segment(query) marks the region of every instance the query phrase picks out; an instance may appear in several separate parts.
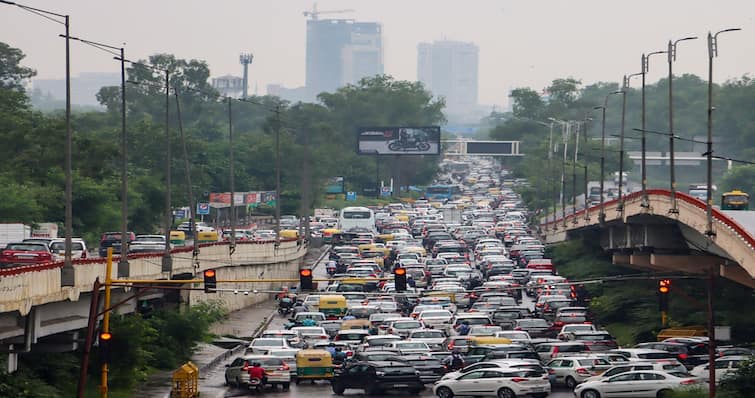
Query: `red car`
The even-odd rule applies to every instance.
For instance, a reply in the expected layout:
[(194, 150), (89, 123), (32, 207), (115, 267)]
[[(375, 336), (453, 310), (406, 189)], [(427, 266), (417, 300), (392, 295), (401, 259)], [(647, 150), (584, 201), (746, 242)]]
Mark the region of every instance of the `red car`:
[(20, 242), (18, 243), (9, 243), (0, 253), (0, 266), (24, 265), (48, 263), (53, 261), (53, 257), (47, 245), (43, 243), (29, 242)]

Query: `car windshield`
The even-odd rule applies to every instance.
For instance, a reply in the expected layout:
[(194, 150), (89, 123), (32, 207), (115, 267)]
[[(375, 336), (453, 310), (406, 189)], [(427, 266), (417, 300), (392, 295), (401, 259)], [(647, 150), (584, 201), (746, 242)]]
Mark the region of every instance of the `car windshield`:
[(396, 345), (396, 346), (401, 349), (426, 349), (427, 345), (425, 343), (407, 342), (402, 342)]
[(369, 346), (382, 346), (387, 344), (393, 341), (397, 340), (397, 338), (373, 338), (375, 339), (371, 339), (367, 342)]
[(385, 367), (377, 368), (376, 371), (384, 373), (386, 375), (410, 374), (414, 375), (416, 371), (413, 367), (405, 366), (392, 366), (390, 367)]
[[(56, 251), (65, 250), (65, 242), (53, 242), (50, 246), (50, 250)], [(81, 251), (79, 250), (84, 250), (83, 245), (81, 242), (72, 241), (72, 250)], [(38, 250), (40, 249), (36, 249), (34, 250)]]
[(439, 331), (418, 331), (420, 332), (415, 332), (411, 334), (410, 338), (443, 338), (444, 336), (443, 332)]
[(47, 247), (43, 244), (23, 243), (19, 243), (17, 244), (8, 244), (6, 247), (7, 250), (26, 251), (47, 251)]
[(393, 327), (397, 329), (416, 329), (422, 327), (422, 324), (419, 322), (398, 322), (394, 323)]
[(432, 317), (449, 317), (451, 316), (450, 312), (446, 311), (426, 311), (421, 313), (421, 317), (423, 318)]
[(604, 359), (597, 358), (595, 359), (581, 359), (577, 361), (581, 366), (606, 366), (610, 365), (610, 363)]
[(577, 340), (590, 341), (611, 341), (612, 337), (609, 335), (586, 335), (578, 334), (574, 336)]
[(519, 326), (528, 327), (547, 327), (547, 323), (548, 322), (543, 319), (528, 319), (524, 320), (519, 320), (518, 323)]
[(282, 346), (284, 345), (282, 341), (277, 339), (258, 339), (253, 342), (252, 345), (256, 347), (259, 346)]

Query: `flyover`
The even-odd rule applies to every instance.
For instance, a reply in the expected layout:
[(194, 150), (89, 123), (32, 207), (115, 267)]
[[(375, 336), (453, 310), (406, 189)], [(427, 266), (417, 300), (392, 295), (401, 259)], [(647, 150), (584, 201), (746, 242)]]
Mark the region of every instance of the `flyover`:
[(659, 272), (680, 272), (696, 274), (718, 275), (755, 289), (755, 211), (722, 211), (714, 208), (712, 214), (712, 234), (707, 233), (706, 203), (681, 192), (676, 192), (674, 202), (670, 190), (650, 189), (645, 200), (642, 190), (626, 195), (621, 202), (617, 200), (606, 201), (603, 206), (594, 206), (558, 219), (558, 215), (541, 220), (540, 229), (544, 242), (551, 244), (579, 238), (599, 241), (603, 249), (612, 252), (614, 263), (640, 269)]
[[(31, 351), (68, 351), (76, 349), (83, 336), (82, 329), (87, 327), (94, 280), (105, 281), (106, 259), (97, 258), (73, 261), (74, 281), (73, 286), (64, 286), (61, 282), (62, 262), (0, 269), (0, 352), (10, 354), (7, 371), (14, 371), (16, 354)], [(235, 250), (231, 251), (227, 242), (201, 244), (198, 256), (192, 256), (193, 247), (183, 247), (172, 250), (172, 268), (168, 273), (162, 270), (162, 253), (129, 254), (128, 279), (150, 280), (189, 279), (209, 268), (216, 269), (219, 280), (294, 278), (298, 275), (299, 265), (307, 251), (307, 245), (294, 239), (281, 241), (279, 245), (272, 241), (257, 241), (237, 242)], [(280, 283), (262, 282), (251, 288), (247, 285), (218, 286), (223, 289), (236, 290), (206, 294), (199, 285), (197, 290), (170, 290), (152, 289), (141, 286), (113, 288), (112, 304), (122, 301), (138, 292), (140, 296), (117, 309), (120, 314), (137, 311), (137, 305), (169, 301), (191, 304), (210, 299), (222, 301), (226, 309), (233, 311), (268, 299), (268, 294), (254, 292), (280, 288)], [(112, 277), (117, 280), (117, 263), (119, 258), (115, 256)]]

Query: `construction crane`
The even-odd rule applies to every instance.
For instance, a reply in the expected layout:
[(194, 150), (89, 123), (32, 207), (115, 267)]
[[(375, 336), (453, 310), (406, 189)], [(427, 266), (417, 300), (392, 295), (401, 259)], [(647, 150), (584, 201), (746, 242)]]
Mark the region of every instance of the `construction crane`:
[(304, 11), (303, 13), (304, 17), (311, 16), (313, 21), (318, 20), (318, 16), (321, 14), (345, 13), (354, 12), (356, 10), (350, 9), (338, 10), (318, 11), (317, 7), (317, 3), (314, 3), (311, 11)]

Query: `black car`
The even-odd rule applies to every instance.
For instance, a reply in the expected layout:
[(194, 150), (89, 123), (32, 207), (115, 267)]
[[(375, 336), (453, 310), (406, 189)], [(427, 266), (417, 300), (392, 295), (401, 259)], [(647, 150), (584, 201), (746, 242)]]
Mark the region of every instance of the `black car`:
[(676, 338), (674, 342), (665, 341), (663, 342), (652, 342), (637, 344), (635, 348), (643, 348), (661, 350), (675, 354), (677, 358), (687, 369), (691, 369), (698, 365), (708, 362), (708, 342), (690, 339), (686, 341)]
[(404, 355), (400, 357), (407, 362), (418, 371), (421, 381), (426, 384), (438, 381), (446, 371), (445, 367), (441, 362), (442, 359), (423, 354), (418, 355)]
[[(111, 247), (113, 248), (113, 254), (120, 254), (121, 250), (121, 232), (104, 232), (101, 237), (98, 253), (101, 258), (107, 256), (107, 249)], [(128, 243), (132, 242), (135, 238), (135, 234), (132, 232), (128, 232), (127, 241)]]
[(357, 362), (348, 364), (334, 375), (332, 382), (333, 392), (337, 395), (342, 395), (346, 389), (363, 389), (367, 395), (377, 395), (389, 390), (398, 391), (404, 390), (413, 395), (418, 395), (424, 388), (418, 371), (413, 367), (405, 362), (389, 361), (371, 361), (367, 362)]

